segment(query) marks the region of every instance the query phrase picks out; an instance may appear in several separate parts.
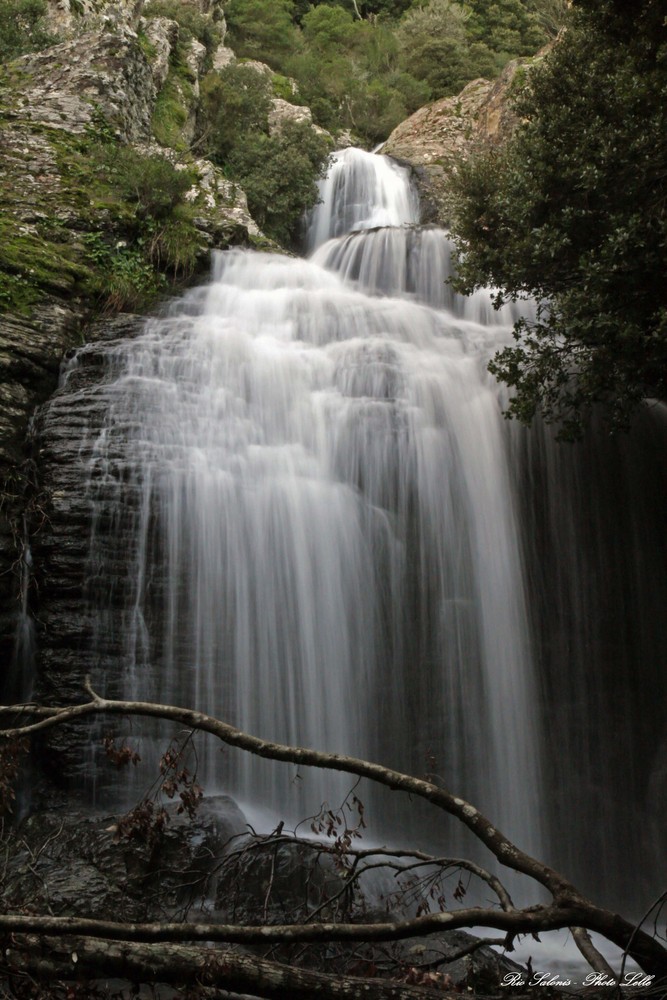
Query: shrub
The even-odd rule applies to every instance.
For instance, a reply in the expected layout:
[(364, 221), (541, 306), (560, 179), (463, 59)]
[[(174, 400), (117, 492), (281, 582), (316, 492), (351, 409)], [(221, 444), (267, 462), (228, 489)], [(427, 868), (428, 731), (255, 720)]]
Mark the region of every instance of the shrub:
[(283, 245), (292, 246), (298, 240), (303, 214), (316, 203), (318, 197), (317, 180), (321, 174), (329, 152), (329, 144), (306, 123), (287, 122), (280, 131), (271, 136), (261, 132), (250, 133), (244, 137), (244, 141), (235, 148), (228, 161), (229, 171), (245, 190), (251, 213), (266, 234)]
[(284, 67), (286, 60), (300, 46), (300, 33), (294, 23), (296, 12), (293, 0), (230, 0), (225, 12), (229, 33), (230, 44), (238, 56), (267, 62), (273, 68), (280, 70)]
[(217, 73), (212, 73), (205, 78), (202, 88), (203, 117), (210, 155), (220, 164), (224, 164), (234, 148), (243, 141), (248, 132), (268, 132), (268, 114), (271, 102), (270, 81), (265, 75), (248, 66), (241, 64), (231, 64)]
[(212, 18), (202, 14), (193, 6), (180, 0), (153, 0), (144, 11), (144, 16), (151, 18), (156, 17), (166, 17), (179, 23), (181, 40), (187, 42), (193, 38), (205, 45), (207, 52), (211, 53), (216, 47), (220, 41), (221, 33)]
[(0, 0), (0, 62), (8, 61), (30, 51), (39, 50), (55, 43), (55, 37), (47, 32), (44, 22), (47, 7), (44, 0)]

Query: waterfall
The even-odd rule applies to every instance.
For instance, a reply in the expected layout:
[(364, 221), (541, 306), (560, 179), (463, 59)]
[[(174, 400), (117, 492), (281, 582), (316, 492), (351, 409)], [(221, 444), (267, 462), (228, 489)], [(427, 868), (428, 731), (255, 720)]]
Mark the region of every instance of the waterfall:
[(320, 201), (311, 214), (306, 240), (308, 249), (312, 250), (329, 238), (343, 236), (352, 231), (373, 229), (379, 227), (394, 227), (418, 222), (418, 197), (409, 180), (409, 171), (385, 156), (368, 154), (356, 148), (350, 148), (333, 154), (325, 180), (320, 182)]
[[(113, 381), (101, 387), (107, 417), (89, 459), (89, 493), (94, 510), (88, 593), (99, 611), (95, 653), (103, 662), (109, 635), (122, 652), (124, 696), (196, 706), (261, 737), (364, 756), (424, 774), (434, 758), (449, 784), (470, 797), (528, 849), (540, 850), (540, 746), (530, 707), (536, 702), (517, 524), (497, 389), (484, 368), (488, 352), (506, 330), (487, 305), (453, 296), (445, 283), (451, 249), (445, 233), (400, 228), (417, 220), (417, 202), (404, 170), (384, 158), (349, 149), (336, 158), (311, 221), (309, 244), (322, 244), (309, 261), (237, 250), (216, 254), (211, 285), (186, 296), (166, 318), (150, 321), (141, 337), (112, 351)], [(277, 771), (249, 758), (225, 762), (215, 750), (202, 763), (205, 782), (297, 817), (343, 797), (349, 779)], [(123, 584), (112, 570), (120, 537), (127, 561)], [(383, 221), (392, 227), (333, 238), (344, 229), (376, 227)]]
[[(310, 221), (307, 260), (235, 249), (215, 254), (211, 282), (188, 293), (135, 337), (82, 348), (77, 365), (90, 354), (103, 377), (61, 392), (53, 411), (74, 413), (78, 440), (67, 451), (81, 465), (91, 532), (85, 573), (94, 685), (108, 695), (194, 706), (264, 738), (364, 756), (420, 775), (430, 772), (473, 802), (524, 849), (558, 863), (593, 892), (624, 855), (629, 868), (656, 846), (661, 815), (646, 805), (665, 785), (667, 742), (658, 709), (666, 690), (655, 651), (665, 647), (659, 609), (664, 597), (664, 546), (655, 528), (660, 516), (659, 452), (667, 431), (663, 411), (650, 412), (630, 440), (619, 445), (596, 434), (574, 451), (555, 444), (543, 427), (529, 432), (502, 419), (503, 393), (485, 369), (490, 355), (510, 341), (517, 305), (494, 313), (487, 290), (465, 300), (449, 287), (451, 243), (442, 230), (416, 228), (418, 205), (406, 171), (385, 158), (349, 149), (335, 158)], [(200, 776), (206, 790), (227, 792), (294, 822), (345, 796), (349, 779), (256, 760), (207, 744), (200, 750)], [(451, 853), (469, 849), (454, 827), (393, 796), (363, 790), (373, 835)], [(144, 740), (142, 757), (164, 748), (163, 728)], [(572, 846), (552, 856), (548, 827)]]

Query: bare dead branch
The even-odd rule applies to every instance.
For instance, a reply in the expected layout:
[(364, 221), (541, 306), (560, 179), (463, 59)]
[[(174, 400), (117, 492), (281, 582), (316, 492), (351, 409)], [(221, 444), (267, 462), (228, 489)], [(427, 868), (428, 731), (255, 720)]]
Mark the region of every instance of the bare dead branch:
[(105, 939), (144, 942), (172, 942), (201, 941), (251, 945), (259, 944), (334, 941), (389, 941), (418, 937), (450, 930), (480, 926), (487, 926), (517, 934), (560, 929), (571, 926), (582, 913), (580, 909), (544, 904), (509, 912), (479, 907), (433, 913), (407, 920), (370, 923), (335, 923), (248, 925), (212, 923), (171, 923), (163, 922), (141, 923), (118, 922), (88, 918), (17, 914), (0, 914), (0, 933), (87, 935)]
[(251, 736), (220, 720), (194, 710), (152, 703), (103, 699), (94, 692), (88, 679), (85, 687), (92, 700), (84, 704), (62, 708), (55, 714), (30, 724), (0, 731), (0, 738), (10, 739), (43, 731), (55, 725), (96, 714), (137, 715), (169, 720), (191, 728), (210, 733), (228, 745), (237, 747), (261, 757), (306, 766), (339, 771), (370, 779), (393, 790), (402, 790), (425, 799), (458, 819), (506, 866), (529, 876), (547, 888), (556, 899), (583, 899), (574, 887), (557, 872), (519, 849), (478, 810), (465, 800), (430, 782), (374, 763), (345, 755), (289, 746)]
[(188, 925), (116, 925), (63, 918), (0, 916), (0, 925), (10, 930), (49, 934), (49, 920), (59, 919), (59, 923), (51, 925), (52, 933), (102, 934), (116, 940), (135, 934), (138, 941), (223, 940), (227, 942), (345, 940), (391, 940), (463, 927), (482, 926), (507, 931), (509, 935), (575, 926), (598, 932), (625, 951), (649, 974), (667, 982), (667, 950), (661, 943), (619, 915), (595, 905), (558, 872), (519, 849), (473, 805), (432, 782), (350, 756), (285, 745), (252, 736), (206, 714), (179, 707), (143, 702), (107, 700), (94, 693), (87, 679), (86, 689), (92, 700), (84, 704), (61, 708), (36, 722), (0, 731), (0, 739), (9, 740), (39, 732), (72, 720), (98, 714), (135, 715), (163, 719), (213, 735), (226, 744), (268, 759), (343, 772), (372, 780), (392, 790), (403, 791), (423, 799), (455, 817), (473, 833), (504, 866), (527, 875), (549, 890), (554, 903), (520, 910), (501, 911), (482, 908), (442, 912), (399, 923), (369, 925), (325, 924), (278, 926), (257, 928), (230, 926)]
[(614, 971), (602, 955), (595, 947), (588, 932), (583, 927), (571, 927), (570, 930), (574, 941), (580, 952), (594, 971), (613, 978), (616, 978)]

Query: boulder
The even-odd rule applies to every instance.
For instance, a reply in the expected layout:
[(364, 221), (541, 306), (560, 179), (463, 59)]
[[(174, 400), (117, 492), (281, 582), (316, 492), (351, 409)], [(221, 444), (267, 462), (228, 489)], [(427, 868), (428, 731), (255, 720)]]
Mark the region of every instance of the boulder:
[(148, 921), (184, 915), (192, 904), (202, 906), (210, 894), (215, 872), (230, 841), (246, 830), (245, 818), (234, 801), (225, 795), (204, 799), (193, 819), (184, 814), (179, 815), (175, 804), (166, 805), (167, 820), (161, 833), (151, 842), (118, 837), (118, 815), (92, 814), (75, 811), (34, 813), (9, 835), (6, 867), (1, 894), (3, 908), (109, 920)]

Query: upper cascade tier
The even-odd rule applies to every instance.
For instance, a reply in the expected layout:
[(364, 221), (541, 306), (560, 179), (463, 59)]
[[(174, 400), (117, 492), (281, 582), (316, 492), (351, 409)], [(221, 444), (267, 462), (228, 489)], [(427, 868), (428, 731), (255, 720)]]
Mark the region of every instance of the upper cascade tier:
[(480, 288), (468, 297), (454, 292), (450, 279), (455, 275), (454, 246), (447, 232), (439, 228), (395, 227), (353, 233), (326, 241), (311, 254), (310, 261), (337, 273), (345, 282), (373, 295), (390, 295), (410, 298), (463, 319), (489, 327), (510, 326), (521, 316), (531, 317), (534, 313), (533, 300), (505, 304), (498, 310), (494, 308), (490, 288)]
[(319, 182), (320, 201), (311, 213), (306, 237), (307, 251), (311, 252), (325, 241), (357, 230), (417, 224), (419, 220), (419, 201), (417, 193), (410, 181), (409, 170), (400, 166), (389, 158), (354, 148), (349, 148), (333, 154), (326, 177)]

